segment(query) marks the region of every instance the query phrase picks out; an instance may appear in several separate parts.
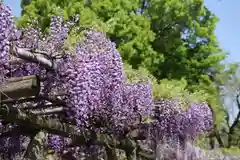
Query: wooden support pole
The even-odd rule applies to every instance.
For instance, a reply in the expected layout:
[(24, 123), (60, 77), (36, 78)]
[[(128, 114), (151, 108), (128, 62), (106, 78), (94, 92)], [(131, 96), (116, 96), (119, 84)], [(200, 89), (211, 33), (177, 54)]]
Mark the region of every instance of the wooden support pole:
[(17, 99), (25, 97), (37, 96), (39, 94), (40, 90), (40, 81), (38, 77), (33, 75), (33, 76), (15, 77), (9, 79), (5, 82), (0, 85), (0, 90), (1, 100), (10, 99)]

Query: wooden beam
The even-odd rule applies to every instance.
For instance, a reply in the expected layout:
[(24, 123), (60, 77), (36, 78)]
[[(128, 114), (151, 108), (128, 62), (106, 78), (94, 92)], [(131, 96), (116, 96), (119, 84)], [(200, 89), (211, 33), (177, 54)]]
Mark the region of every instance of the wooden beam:
[(0, 85), (0, 90), (1, 100), (10, 99), (19, 99), (19, 98), (35, 96), (39, 95), (40, 89), (40, 81), (38, 77), (34, 75), (33, 76), (15, 77), (8, 79), (7, 81)]

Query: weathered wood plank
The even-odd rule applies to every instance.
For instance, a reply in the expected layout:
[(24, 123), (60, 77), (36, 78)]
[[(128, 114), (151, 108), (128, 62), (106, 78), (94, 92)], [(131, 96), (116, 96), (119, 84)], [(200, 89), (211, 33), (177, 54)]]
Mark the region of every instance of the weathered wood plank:
[(16, 99), (25, 97), (36, 96), (39, 94), (40, 90), (40, 81), (38, 77), (36, 76), (26, 76), (22, 77), (14, 77), (7, 80), (7, 81), (0, 85), (0, 90), (1, 100), (10, 99)]

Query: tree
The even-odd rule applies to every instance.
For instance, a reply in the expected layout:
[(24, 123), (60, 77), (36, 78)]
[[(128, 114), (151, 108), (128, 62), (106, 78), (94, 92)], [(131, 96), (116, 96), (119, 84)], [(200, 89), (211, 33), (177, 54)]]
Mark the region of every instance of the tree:
[(218, 65), (220, 61), (224, 59), (224, 55), (218, 54), (222, 52), (218, 46), (214, 32), (216, 23), (218, 20), (215, 15), (206, 8), (201, 0), (189, 1), (190, 2), (170, 0), (172, 1), (153, 1), (153, 3), (149, 9), (149, 16), (152, 17), (151, 22), (152, 30), (156, 33), (156, 38), (153, 44), (153, 48), (164, 55), (166, 61), (156, 68), (155, 74), (161, 77), (177, 78), (186, 77), (190, 84), (197, 84), (203, 81), (208, 84), (208, 75), (215, 70), (211, 70)]

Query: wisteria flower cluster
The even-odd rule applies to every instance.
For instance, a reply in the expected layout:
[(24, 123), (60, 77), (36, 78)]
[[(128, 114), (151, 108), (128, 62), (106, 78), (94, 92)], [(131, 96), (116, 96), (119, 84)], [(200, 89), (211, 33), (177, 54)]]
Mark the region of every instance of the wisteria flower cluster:
[[(76, 47), (76, 55), (75, 55), (61, 62), (59, 66), (60, 70), (59, 73), (63, 84), (65, 84), (67, 89), (68, 95), (67, 101), (69, 109), (69, 115), (74, 116), (73, 118), (76, 119), (78, 126), (91, 127), (92, 125), (91, 121), (93, 117), (96, 124), (98, 120), (107, 125), (108, 122), (110, 128), (115, 128), (117, 130), (135, 119), (139, 114), (143, 116), (150, 116), (153, 109), (151, 87), (147, 84), (126, 84), (125, 77), (123, 70), (123, 66), (120, 54), (118, 52), (114, 44), (106, 38), (104, 34), (90, 30), (86, 32), (86, 37), (84, 42)], [(103, 123), (101, 127), (106, 127)]]
[(13, 39), (14, 41), (14, 39), (16, 32), (16, 25), (15, 27), (13, 16), (12, 16), (10, 8), (5, 6), (1, 3), (0, 4), (0, 23), (1, 21), (0, 30), (0, 78), (1, 78), (0, 82), (2, 82), (5, 75), (9, 72), (9, 68), (10, 50), (10, 44)]
[(213, 125), (212, 116), (212, 112), (207, 103), (204, 102), (200, 103), (190, 103), (186, 110), (181, 107), (181, 103), (177, 100), (160, 100), (156, 102), (157, 106), (155, 113), (155, 119), (157, 120), (153, 125), (153, 129), (152, 133), (154, 138), (156, 138), (160, 141), (174, 141), (178, 143), (178, 147), (184, 147), (186, 141), (192, 141), (196, 140), (197, 136), (207, 131), (211, 130)]

